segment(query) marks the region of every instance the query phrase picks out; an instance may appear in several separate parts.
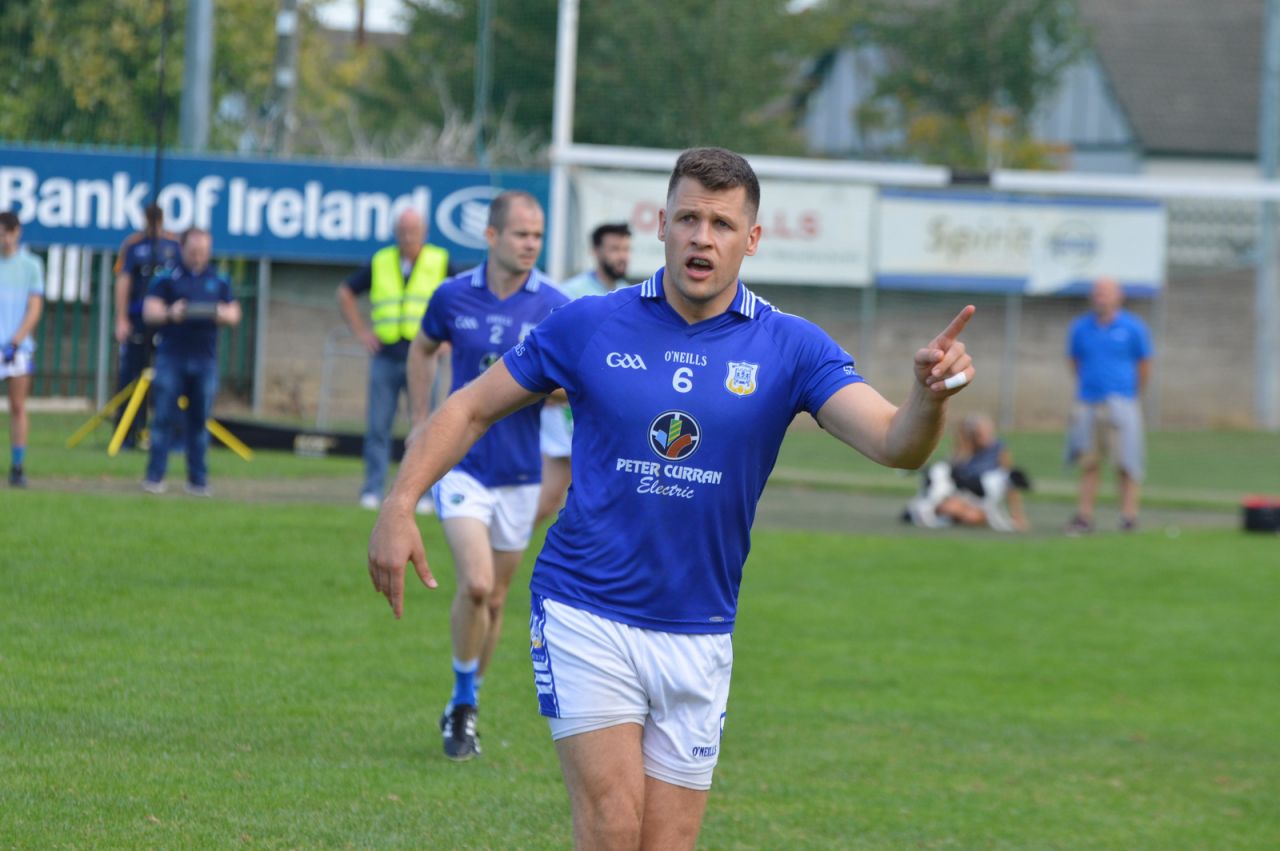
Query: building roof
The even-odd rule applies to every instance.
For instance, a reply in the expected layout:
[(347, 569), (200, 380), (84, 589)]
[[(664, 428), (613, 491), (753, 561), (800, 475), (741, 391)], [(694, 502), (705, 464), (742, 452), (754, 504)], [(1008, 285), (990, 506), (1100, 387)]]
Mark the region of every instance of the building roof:
[(1257, 144), (1264, 21), (1262, 0), (1076, 0), (1099, 59), (1146, 155), (1255, 157)]

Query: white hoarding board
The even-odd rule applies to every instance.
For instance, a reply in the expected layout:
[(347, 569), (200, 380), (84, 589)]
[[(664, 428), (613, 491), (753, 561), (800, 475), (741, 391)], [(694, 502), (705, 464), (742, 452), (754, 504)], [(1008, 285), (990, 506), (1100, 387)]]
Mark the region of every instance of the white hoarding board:
[[(746, 259), (741, 273), (745, 282), (761, 284), (801, 284), (831, 286), (867, 286), (871, 279), (870, 222), (875, 192), (870, 187), (780, 180), (762, 180), (759, 221), (764, 230), (757, 255)], [(658, 211), (665, 206), (667, 174), (596, 170), (581, 170), (573, 175), (577, 207), (573, 254), (579, 267), (587, 264), (591, 230), (605, 222), (627, 222), (633, 233), (631, 262), (628, 274), (633, 280), (646, 277), (664, 264), (664, 244), (657, 239)]]
[(876, 284), (890, 288), (935, 289), (1022, 292), (1033, 295), (1079, 293), (1101, 276), (1117, 278), (1131, 294), (1155, 294), (1163, 285), (1165, 271), (1166, 214), (1161, 203), (1145, 200), (1050, 198), (1001, 195), (883, 190), (880, 197), (876, 269)]

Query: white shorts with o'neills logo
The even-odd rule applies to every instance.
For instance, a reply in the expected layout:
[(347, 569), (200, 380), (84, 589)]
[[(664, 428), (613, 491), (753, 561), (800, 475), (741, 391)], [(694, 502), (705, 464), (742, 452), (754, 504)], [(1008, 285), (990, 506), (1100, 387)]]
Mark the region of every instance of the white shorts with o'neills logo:
[(541, 714), (548, 717), (553, 740), (627, 723), (641, 724), (645, 773), (657, 779), (686, 788), (709, 790), (717, 760), (726, 711), (733, 659), (731, 634), (678, 634), (633, 627), (533, 594), (530, 621), (531, 655)]
[(486, 487), (467, 473), (451, 469), (431, 490), (438, 517), (442, 520), (463, 517), (478, 519), (488, 527), (490, 532), (490, 546), (497, 551), (513, 551), (525, 549), (531, 537), (540, 489), (539, 484)]

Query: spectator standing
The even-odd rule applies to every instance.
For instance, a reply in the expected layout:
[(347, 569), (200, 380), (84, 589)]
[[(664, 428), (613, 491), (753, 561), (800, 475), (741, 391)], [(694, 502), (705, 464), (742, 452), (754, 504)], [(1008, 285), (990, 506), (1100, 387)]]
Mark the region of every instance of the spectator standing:
[(29, 429), (27, 402), (32, 382), (34, 347), (32, 336), (43, 311), (43, 267), (41, 261), (20, 245), (22, 228), (16, 213), (7, 211), (0, 214), (0, 380), (6, 381), (10, 415), (10, 436), (11, 459), (8, 478), (11, 487), (26, 487), (25, 458)]
[(183, 426), (186, 453), (187, 493), (205, 498), (210, 495), (206, 458), (209, 440), (207, 427), (218, 385), (217, 347), (219, 327), (238, 325), (242, 311), (228, 283), (211, 264), (212, 240), (209, 232), (192, 227), (182, 235), (180, 263), (155, 277), (143, 302), (143, 316), (148, 325), (157, 330), (157, 348), (152, 389), (155, 394), (155, 416), (143, 489), (151, 494), (163, 493), (169, 452), (175, 441), (180, 418), (179, 398), (185, 396), (187, 401)]
[(1107, 461), (1117, 469), (1121, 514), (1119, 527), (1123, 532), (1137, 529), (1141, 485), (1145, 468), (1145, 436), (1140, 398), (1148, 380), (1153, 352), (1148, 328), (1140, 318), (1122, 308), (1124, 293), (1117, 280), (1102, 277), (1091, 287), (1091, 311), (1077, 318), (1070, 327), (1067, 350), (1078, 385), (1067, 438), (1066, 455), (1068, 463), (1079, 463), (1081, 471), (1076, 512), (1066, 528), (1069, 535), (1086, 534), (1094, 530), (1094, 512), (1103, 461)]
[[(340, 310), (350, 330), (371, 356), (368, 382), (367, 419), (363, 450), (364, 476), (359, 502), (365, 509), (376, 510), (381, 503), (391, 452), (393, 427), (401, 395), (407, 391), (406, 363), (410, 342), (415, 338), (433, 293), (448, 274), (448, 253), (440, 247), (426, 244), (427, 226), (421, 214), (410, 208), (399, 215), (395, 229), (396, 243), (375, 252), (370, 263), (339, 284), (336, 294)], [(370, 296), (372, 329), (365, 323), (356, 299), (366, 292)], [(429, 513), (432, 504), (425, 497), (418, 505), (419, 513)]]

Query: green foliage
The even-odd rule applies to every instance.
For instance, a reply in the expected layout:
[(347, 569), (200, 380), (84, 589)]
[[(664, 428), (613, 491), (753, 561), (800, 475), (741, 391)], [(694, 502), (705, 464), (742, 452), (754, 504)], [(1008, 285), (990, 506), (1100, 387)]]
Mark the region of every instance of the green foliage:
[(983, 170), (997, 164), (1009, 167), (1042, 167), (1049, 161), (1049, 152), (1030, 138), (1028, 124), (1035, 107), (1053, 90), (1062, 72), (1078, 57), (1085, 40), (1071, 5), (1057, 0), (947, 0), (925, 3), (875, 2), (861, 24), (860, 39), (887, 52), (890, 67), (877, 78), (874, 98), (858, 113), (865, 129), (899, 128), (906, 135), (905, 153), (920, 160)]

